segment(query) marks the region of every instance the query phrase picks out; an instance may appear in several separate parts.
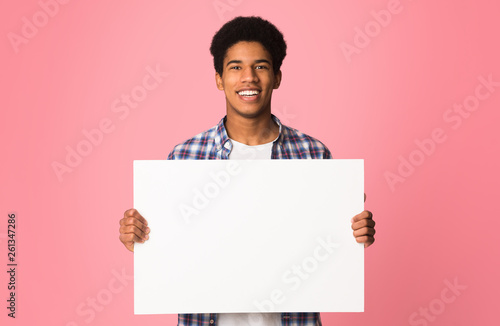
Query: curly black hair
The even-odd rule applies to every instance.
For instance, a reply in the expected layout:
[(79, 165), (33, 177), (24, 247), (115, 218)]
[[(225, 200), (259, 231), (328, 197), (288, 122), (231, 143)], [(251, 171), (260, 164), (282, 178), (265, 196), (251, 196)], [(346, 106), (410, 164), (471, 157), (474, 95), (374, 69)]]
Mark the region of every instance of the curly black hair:
[(259, 17), (254, 16), (246, 17), (239, 16), (223, 25), (219, 31), (217, 31), (212, 40), (210, 51), (214, 58), (214, 67), (216, 72), (222, 76), (223, 68), (223, 62), (228, 49), (235, 44), (241, 41), (255, 41), (261, 43), (263, 46), (271, 55), (274, 74), (278, 73), (286, 54), (286, 50), (287, 46), (282, 33), (270, 22)]

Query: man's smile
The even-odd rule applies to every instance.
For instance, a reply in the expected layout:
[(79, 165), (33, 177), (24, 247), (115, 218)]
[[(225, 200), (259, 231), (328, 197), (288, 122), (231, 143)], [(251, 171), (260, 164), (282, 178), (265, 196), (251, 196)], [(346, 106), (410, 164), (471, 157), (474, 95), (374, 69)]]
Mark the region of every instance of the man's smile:
[(244, 88), (236, 92), (239, 96), (240, 99), (244, 101), (255, 101), (259, 99), (260, 97), (261, 90), (256, 88)]

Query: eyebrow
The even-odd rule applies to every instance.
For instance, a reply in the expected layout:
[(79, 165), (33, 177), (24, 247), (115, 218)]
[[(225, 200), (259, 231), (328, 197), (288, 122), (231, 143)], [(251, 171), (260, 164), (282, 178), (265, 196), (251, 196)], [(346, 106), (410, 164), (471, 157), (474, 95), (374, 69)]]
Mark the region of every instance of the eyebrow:
[[(271, 65), (271, 62), (269, 60), (263, 59), (258, 59), (260, 60), (255, 60), (254, 63), (269, 63), (267, 64)], [(231, 64), (240, 64), (243, 62), (240, 60), (233, 60), (229, 61), (226, 65), (227, 66)]]

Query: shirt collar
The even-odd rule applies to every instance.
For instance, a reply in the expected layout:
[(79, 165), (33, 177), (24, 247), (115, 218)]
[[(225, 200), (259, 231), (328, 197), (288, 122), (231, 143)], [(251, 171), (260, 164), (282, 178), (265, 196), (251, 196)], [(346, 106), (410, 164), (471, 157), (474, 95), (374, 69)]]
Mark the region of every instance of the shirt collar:
[[(225, 127), (225, 122), (227, 118), (227, 114), (219, 122), (216, 127), (216, 132), (214, 142), (215, 140), (215, 146), (217, 151), (219, 151), (224, 147), (231, 147), (231, 145), (230, 144), (226, 145), (226, 143), (230, 140), (227, 134), (227, 131)], [(277, 140), (274, 142), (282, 143), (283, 136), (282, 134), (283, 130), (282, 125), (280, 121), (275, 115), (271, 114), (271, 117), (275, 123), (279, 126), (279, 134)]]

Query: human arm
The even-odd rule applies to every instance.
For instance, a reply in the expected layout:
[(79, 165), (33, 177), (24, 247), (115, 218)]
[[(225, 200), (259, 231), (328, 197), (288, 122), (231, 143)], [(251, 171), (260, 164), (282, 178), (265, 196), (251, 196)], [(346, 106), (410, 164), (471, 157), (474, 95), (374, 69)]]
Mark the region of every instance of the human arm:
[(120, 225), (119, 231), (120, 233), (119, 239), (129, 251), (134, 251), (134, 243), (137, 242), (142, 243), (149, 239), (149, 235), (150, 229), (147, 225), (147, 221), (137, 210), (132, 208), (133, 209), (126, 210), (122, 219), (119, 221)]
[[(358, 243), (364, 243), (364, 247), (366, 248), (373, 244), (375, 240), (374, 237), (375, 231), (375, 222), (373, 219), (373, 215), (370, 211), (366, 210), (356, 215), (351, 219), (351, 226), (353, 230), (353, 234), (355, 238)], [(366, 202), (366, 195), (365, 193), (364, 198)]]

